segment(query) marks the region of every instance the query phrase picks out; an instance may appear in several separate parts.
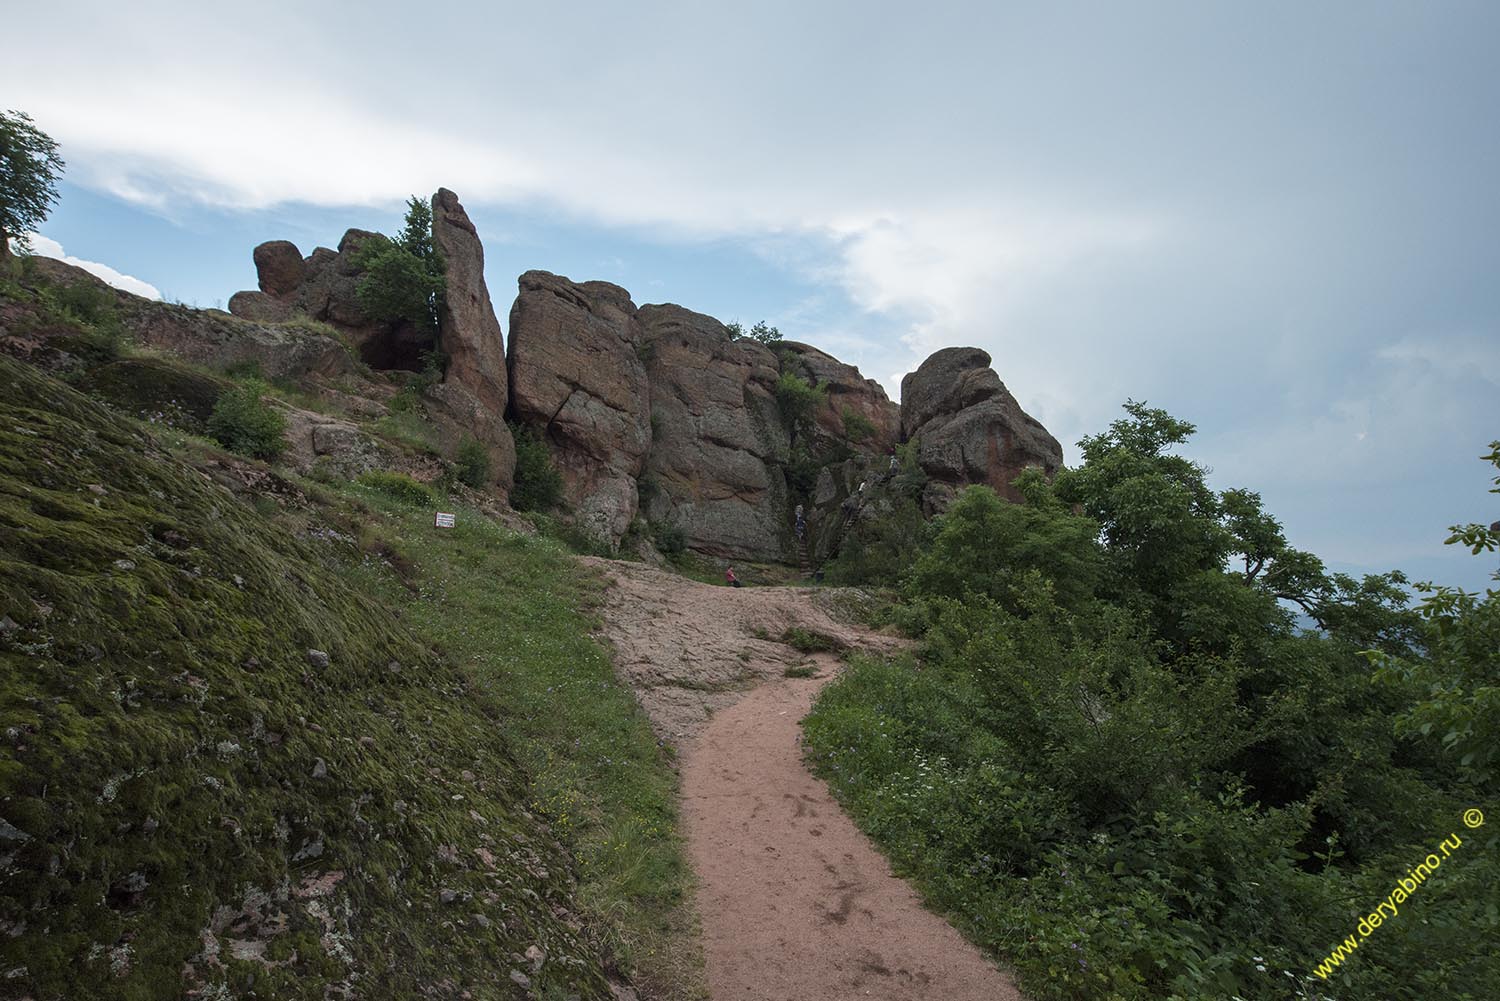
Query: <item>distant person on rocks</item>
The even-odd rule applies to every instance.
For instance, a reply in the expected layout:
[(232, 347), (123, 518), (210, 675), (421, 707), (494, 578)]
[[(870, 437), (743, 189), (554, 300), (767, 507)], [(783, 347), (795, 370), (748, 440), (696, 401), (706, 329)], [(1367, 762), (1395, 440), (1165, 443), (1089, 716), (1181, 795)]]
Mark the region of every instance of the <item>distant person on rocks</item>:
[(899, 471), (899, 458), (894, 448), (892, 448), (890, 452), (889, 471), (893, 475)]
[(798, 504), (795, 510), (795, 531), (797, 540), (801, 542), (804, 538), (806, 527), (804, 509), (803, 504)]
[(732, 567), (727, 567), (725, 575), (726, 581), (729, 585), (737, 588), (742, 586), (741, 582), (736, 576)]

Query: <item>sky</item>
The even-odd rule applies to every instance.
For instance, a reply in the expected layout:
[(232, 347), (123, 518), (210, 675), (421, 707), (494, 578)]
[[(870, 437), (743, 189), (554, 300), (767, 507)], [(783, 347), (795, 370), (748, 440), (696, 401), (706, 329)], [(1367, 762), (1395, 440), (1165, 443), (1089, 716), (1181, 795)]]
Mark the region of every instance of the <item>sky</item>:
[(61, 144), (68, 172), (38, 251), (102, 265), (172, 299), (213, 307), (256, 282), (250, 249), (267, 238), (334, 247), (346, 227), (395, 231), (407, 196), (445, 186), (459, 193), (485, 242), (487, 279), (503, 324), (519, 273), (533, 268), (624, 285), (638, 303), (673, 301), (727, 320), (765, 320), (858, 366), (896, 397), (901, 376), (941, 346), (979, 345), (1018, 400), (1060, 440), (1071, 464), (1080, 438), (1106, 429), (1126, 399), (1144, 400), (1198, 426), (1187, 453), (1211, 468), (1213, 485), (1257, 489), (1294, 544), (1351, 573), (1403, 569), (1414, 577), (1480, 589), (1498, 562), (1442, 546), (1449, 524), (1500, 519), (1482, 452), (1500, 433), (1500, 163), (1499, 5), (1491, 3), (758, 3), (460, 3), (328, 5), (54, 1), (7, 12), (7, 58), (0, 62), (0, 105), (26, 111)]

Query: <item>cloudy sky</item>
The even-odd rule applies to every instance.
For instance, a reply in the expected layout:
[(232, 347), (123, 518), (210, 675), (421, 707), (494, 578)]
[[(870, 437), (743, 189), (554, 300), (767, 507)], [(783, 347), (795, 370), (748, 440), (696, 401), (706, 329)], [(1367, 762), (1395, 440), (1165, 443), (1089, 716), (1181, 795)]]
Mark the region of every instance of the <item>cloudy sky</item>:
[(462, 196), (486, 243), (488, 280), (503, 318), (519, 272), (533, 267), (624, 284), (639, 302), (673, 301), (746, 324), (763, 318), (856, 364), (895, 393), (901, 375), (942, 345), (981, 345), (1011, 390), (1077, 457), (1076, 440), (1105, 428), (1127, 396), (1147, 400), (1199, 425), (1191, 453), (1212, 468), (1215, 485), (1257, 488), (1295, 543), (1348, 570), (1391, 569), (1479, 588), (1494, 565), (1442, 547), (1447, 524), (1500, 518), (1479, 454), (1500, 432), (1500, 128), (1499, 6), (1492, 3), (755, 3), (391, 4), (50, 2), (8, 12), (0, 104), (27, 111), (62, 144), (69, 172), (42, 251), (100, 263), (168, 297), (210, 306), (255, 283), (249, 250), (264, 238), (334, 246), (346, 226), (394, 230), (406, 195), (446, 185)]

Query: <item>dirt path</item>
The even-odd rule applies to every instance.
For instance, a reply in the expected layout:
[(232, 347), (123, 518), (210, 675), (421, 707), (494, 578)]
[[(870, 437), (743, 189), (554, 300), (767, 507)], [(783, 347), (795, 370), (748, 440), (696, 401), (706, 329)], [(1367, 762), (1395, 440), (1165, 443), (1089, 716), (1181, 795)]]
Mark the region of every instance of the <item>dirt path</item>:
[[(611, 580), (605, 607), (605, 633), (616, 646), (618, 663), (662, 736), (685, 741), (682, 750), (683, 817), (691, 861), (699, 878), (698, 907), (704, 930), (708, 980), (713, 1001), (840, 1001), (865, 998), (1009, 1001), (1021, 998), (1010, 981), (943, 920), (927, 911), (803, 765), (799, 723), (840, 662), (830, 653), (805, 657), (773, 639), (793, 624), (821, 632), (855, 648), (891, 649), (897, 641), (836, 618), (840, 594), (829, 589), (712, 587), (634, 564), (588, 560)], [(786, 666), (810, 664), (819, 671), (814, 679), (783, 678)]]

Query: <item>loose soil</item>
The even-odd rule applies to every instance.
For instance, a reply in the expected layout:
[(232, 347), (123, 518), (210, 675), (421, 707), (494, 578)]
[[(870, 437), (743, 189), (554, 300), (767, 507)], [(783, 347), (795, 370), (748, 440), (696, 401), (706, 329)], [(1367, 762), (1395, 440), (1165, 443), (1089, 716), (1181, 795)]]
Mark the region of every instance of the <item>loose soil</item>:
[[(612, 584), (606, 595), (604, 634), (616, 646), (617, 662), (663, 739), (682, 741), (683, 828), (699, 883), (697, 901), (704, 934), (708, 983), (713, 1001), (838, 1001), (868, 998), (959, 1001), (1020, 1001), (1012, 981), (941, 918), (928, 912), (803, 764), (799, 725), (820, 689), (841, 667), (835, 654), (802, 655), (776, 640), (791, 625), (819, 632), (852, 649), (890, 651), (900, 641), (840, 619), (839, 610), (858, 597), (836, 589), (714, 587), (636, 564), (590, 559)], [(813, 666), (818, 675), (804, 679), (783, 677), (790, 666)]]

